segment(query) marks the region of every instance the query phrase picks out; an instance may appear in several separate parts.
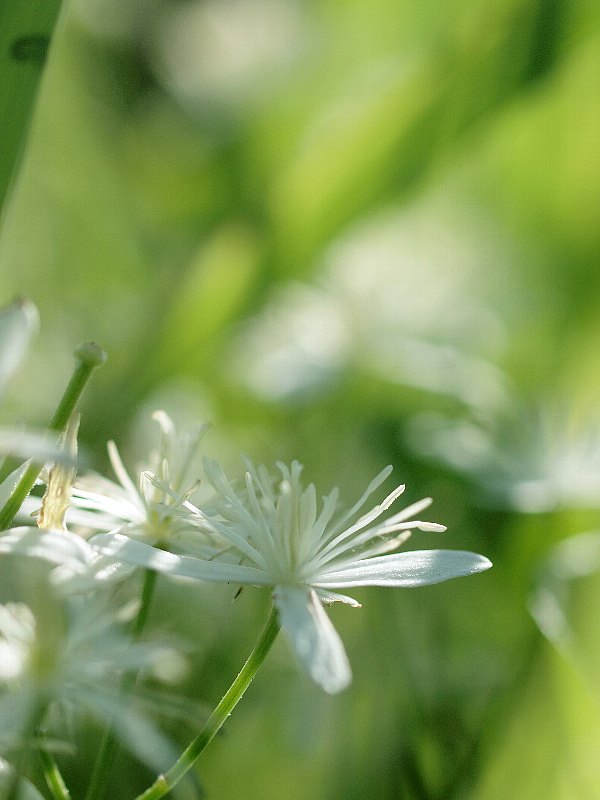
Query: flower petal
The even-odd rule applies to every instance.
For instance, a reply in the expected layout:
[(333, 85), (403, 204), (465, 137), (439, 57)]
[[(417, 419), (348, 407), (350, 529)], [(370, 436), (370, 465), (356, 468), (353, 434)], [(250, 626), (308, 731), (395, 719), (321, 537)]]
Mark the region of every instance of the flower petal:
[[(25, 778), (21, 777), (18, 783), (18, 789), (17, 794), (20, 800), (43, 800), (43, 796), (38, 791), (30, 781)], [(2, 758), (0, 758), (0, 790), (7, 791), (12, 781), (12, 776), (15, 768)]]
[(328, 588), (371, 585), (399, 587), (411, 587), (437, 583), (453, 578), (482, 572), (492, 566), (491, 562), (483, 556), (465, 551), (439, 550), (426, 550), (399, 553), (361, 560), (352, 565), (339, 570), (321, 574), (311, 583), (318, 588)]
[[(10, 473), (0, 485), (0, 507), (3, 507), (8, 500), (29, 464), (28, 463), (24, 463)], [(39, 499), (38, 501), (38, 507), (39, 505)]]
[(111, 556), (116, 560), (147, 568), (162, 573), (212, 582), (232, 582), (240, 584), (261, 585), (272, 585), (272, 580), (261, 570), (251, 567), (227, 563), (215, 560), (211, 561), (174, 554), (131, 539), (119, 533), (97, 534), (90, 540), (90, 544), (100, 553)]
[(23, 555), (42, 559), (57, 565), (64, 565), (76, 572), (83, 572), (87, 565), (91, 564), (95, 557), (93, 549), (81, 538), (67, 531), (54, 530), (44, 531), (32, 526), (25, 526), (8, 530), (0, 535), (0, 553)]
[(330, 694), (336, 693), (347, 687), (351, 680), (351, 672), (345, 650), (341, 640), (314, 591), (293, 586), (276, 586), (274, 593), (274, 600), (279, 612), (281, 624), (291, 638), (294, 647), (303, 665), (314, 681)]
[(142, 513), (145, 513), (145, 504), (138, 490), (131, 479), (123, 463), (119, 452), (115, 442), (111, 440), (107, 444), (107, 448), (111, 465), (122, 487), (125, 491), (131, 503), (135, 505)]
[(57, 443), (57, 435), (45, 430), (38, 430), (30, 429), (26, 431), (18, 428), (0, 428), (0, 454), (9, 455), (24, 459), (33, 459), (41, 464), (50, 461), (73, 465), (75, 462), (71, 455), (61, 450)]
[(354, 608), (360, 608), (363, 606), (357, 601), (351, 597), (324, 589), (317, 589), (316, 593), (320, 601), (325, 605), (331, 605), (336, 602), (341, 602), (349, 605)]
[(38, 315), (36, 307), (30, 301), (22, 300), (17, 300), (7, 307), (0, 309), (0, 394), (3, 393), (6, 385), (23, 358), (31, 336), (38, 328)]

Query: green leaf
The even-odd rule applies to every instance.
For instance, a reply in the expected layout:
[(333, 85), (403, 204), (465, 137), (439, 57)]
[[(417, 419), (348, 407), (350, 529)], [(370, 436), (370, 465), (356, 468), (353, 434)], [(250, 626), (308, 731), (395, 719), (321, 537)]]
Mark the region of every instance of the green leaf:
[(4, 0), (0, 6), (0, 70), (3, 78), (0, 84), (0, 127), (2, 131), (2, 157), (0, 161), (0, 208), (3, 205), (22, 152), (31, 114), (51, 35), (60, 7), (60, 0)]

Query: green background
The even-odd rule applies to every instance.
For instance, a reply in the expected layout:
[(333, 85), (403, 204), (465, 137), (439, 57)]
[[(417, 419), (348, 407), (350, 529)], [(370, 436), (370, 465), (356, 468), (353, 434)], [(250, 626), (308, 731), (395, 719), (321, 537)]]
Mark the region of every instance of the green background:
[[(5, 417), (43, 424), (49, 417), (71, 369), (71, 352), (78, 341), (95, 339), (110, 355), (87, 394), (81, 429), (84, 464), (105, 467), (104, 441), (115, 438), (132, 466), (145, 453), (148, 412), (162, 406), (180, 422), (211, 421), (203, 450), (238, 471), (240, 451), (267, 463), (298, 458), (323, 495), (336, 483), (349, 503), (387, 462), (407, 488), (407, 502), (433, 495), (432, 519), (449, 525), (444, 536), (416, 533), (409, 545), (472, 549), (493, 559), (494, 570), (471, 579), (412, 591), (360, 590), (361, 610), (332, 609), (356, 675), (348, 692), (327, 698), (300, 673), (285, 642), (280, 642), (225, 730), (202, 758), (197, 771), (209, 798), (492, 800), (510, 795), (525, 800), (592, 800), (600, 796), (597, 660), (600, 584), (593, 574), (569, 582), (567, 617), (576, 658), (544, 639), (527, 608), (555, 543), (597, 526), (600, 486), (598, 415), (600, 196), (600, 15), (597, 3), (580, 0), (445, 0), (432, 6), (413, 0), (223, 0), (219, 2), (72, 0), (58, 20), (26, 140), (26, 124), (55, 7), (5, 3), (3, 12), (2, 191), (6, 191), (0, 247), (0, 300), (29, 295), (41, 310), (42, 329), (3, 409)], [(262, 626), (268, 598), (250, 588), (232, 605), (232, 591), (163, 582), (154, 625), (190, 640), (195, 665), (184, 688), (201, 715), (229, 684)], [(92, 728), (65, 767), (78, 798), (95, 748)], [(141, 768), (124, 761), (113, 796), (127, 798), (148, 780)], [(184, 744), (195, 724), (187, 719), (164, 724)], [(14, 41), (29, 38), (15, 57)], [(198, 795), (189, 784), (180, 797)]]

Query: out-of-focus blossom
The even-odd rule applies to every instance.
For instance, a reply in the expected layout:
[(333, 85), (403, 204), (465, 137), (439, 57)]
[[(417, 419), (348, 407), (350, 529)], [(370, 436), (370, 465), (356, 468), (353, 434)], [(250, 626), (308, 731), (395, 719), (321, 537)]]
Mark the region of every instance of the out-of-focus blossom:
[(559, 405), (547, 403), (528, 409), (515, 403), (512, 414), (499, 417), (450, 419), (440, 414), (428, 412), (415, 416), (409, 431), (409, 442), (424, 456), (441, 460), (469, 476), (481, 486), (484, 499), (494, 504), (507, 505), (525, 513), (538, 513), (564, 508), (594, 508), (600, 506), (600, 421), (585, 425), (577, 422)]
[(292, 283), (275, 296), (262, 315), (244, 329), (238, 351), (234, 356), (232, 372), (243, 380), (254, 393), (265, 398), (277, 400), (317, 392), (330, 385), (347, 365), (351, 353), (352, 339), (342, 310), (330, 294), (314, 287)]
[(116, 733), (128, 748), (149, 765), (155, 765), (157, 757), (162, 764), (173, 755), (169, 744), (153, 725), (131, 707), (124, 705), (118, 689), (120, 676), (127, 672), (145, 670), (157, 676), (181, 674), (181, 657), (170, 647), (153, 643), (134, 642), (117, 624), (118, 609), (111, 608), (104, 598), (94, 597), (83, 602), (71, 603), (63, 608), (49, 595), (45, 595), (44, 605), (35, 611), (23, 603), (0, 605), (0, 743), (9, 749), (17, 743), (27, 727), (32, 711), (57, 707), (64, 712), (90, 713), (102, 721), (113, 720)]
[(455, 398), (471, 408), (501, 409), (509, 402), (508, 380), (492, 362), (504, 346), (504, 324), (488, 298), (477, 257), (487, 249), (472, 235), (454, 229), (452, 221), (411, 213), (388, 212), (349, 231), (326, 252), (322, 271), (314, 286), (286, 285), (275, 294), (262, 313), (244, 329), (234, 352), (231, 374), (265, 399), (280, 400), (326, 387), (351, 367), (392, 384), (410, 386)]
[(172, 8), (166, 13), (158, 30), (155, 57), (157, 71), (167, 86), (187, 105), (195, 106), (207, 98), (218, 104), (245, 104), (250, 98), (254, 99), (292, 63), (302, 44), (303, 30), (300, 5), (292, 0), (208, 0), (208, 2), (191, 2)]
[(591, 531), (569, 537), (554, 546), (538, 568), (536, 584), (529, 601), (529, 609), (540, 630), (570, 664), (583, 682), (596, 703), (600, 697), (600, 685), (598, 669), (599, 648), (596, 626), (595, 600), (598, 594), (598, 581), (600, 577), (600, 531)]

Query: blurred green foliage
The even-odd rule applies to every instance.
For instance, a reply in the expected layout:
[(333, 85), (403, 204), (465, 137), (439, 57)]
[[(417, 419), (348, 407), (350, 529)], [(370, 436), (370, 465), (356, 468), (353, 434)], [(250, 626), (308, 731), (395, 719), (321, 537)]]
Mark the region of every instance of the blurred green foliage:
[[(555, 542), (597, 525), (600, 485), (597, 397), (600, 372), (600, 283), (596, 277), (600, 245), (600, 7), (590, 0), (447, 0), (433, 7), (411, 0), (324, 0), (306, 5), (288, 0), (154, 1), (71, 0), (56, 32), (19, 177), (5, 214), (0, 247), (1, 295), (29, 295), (41, 309), (42, 327), (30, 368), (13, 387), (6, 415), (44, 423), (59, 396), (76, 342), (96, 338), (111, 354), (83, 410), (82, 435), (88, 460), (100, 467), (106, 438), (129, 444), (132, 461), (143, 450), (144, 415), (161, 404), (180, 420), (207, 419), (215, 424), (205, 448), (235, 463), (240, 450), (266, 460), (298, 458), (324, 493), (336, 482), (348, 500), (386, 463), (393, 463), (412, 500), (429, 493), (435, 498), (433, 518), (449, 525), (445, 546), (482, 551), (496, 563), (493, 571), (473, 580), (406, 592), (364, 591), (362, 611), (332, 610), (352, 660), (356, 681), (343, 697), (326, 699), (298, 673), (285, 647), (278, 647), (230, 723), (197, 768), (208, 797), (246, 798), (334, 799), (492, 800), (510, 795), (525, 800), (592, 800), (600, 795), (598, 702), (574, 667), (545, 642), (526, 609), (541, 564)], [(154, 624), (164, 630), (183, 591), (190, 617), (180, 635), (193, 643), (196, 665), (186, 690), (200, 704), (218, 700), (262, 626), (265, 598), (246, 589), (232, 608), (230, 591), (164, 584)], [(597, 653), (599, 578), (587, 580), (582, 647)], [(18, 99), (32, 93), (21, 62), (0, 102), (3, 120)], [(148, 779), (136, 767), (113, 796), (127, 798)], [(184, 744), (195, 726), (164, 722)], [(90, 762), (84, 752), (66, 774), (84, 776)], [(435, 535), (422, 534), (418, 546), (436, 543)], [(179, 797), (199, 796), (190, 784)]]

